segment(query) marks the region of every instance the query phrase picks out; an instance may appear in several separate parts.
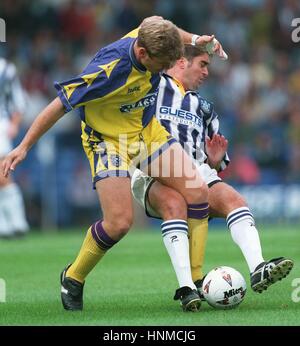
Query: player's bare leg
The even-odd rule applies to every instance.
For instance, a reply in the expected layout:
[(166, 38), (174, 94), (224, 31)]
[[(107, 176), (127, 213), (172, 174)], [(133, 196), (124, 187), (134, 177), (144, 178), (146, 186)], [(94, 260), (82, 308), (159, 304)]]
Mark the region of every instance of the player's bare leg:
[[(82, 283), (88, 274), (109, 249), (123, 237), (127, 233), (131, 226), (133, 217), (132, 199), (130, 191), (130, 179), (126, 177), (110, 177), (105, 179), (101, 180), (96, 183), (96, 188), (103, 214), (103, 219), (98, 221), (92, 225), (88, 231), (87, 238), (88, 239), (87, 250), (86, 251), (85, 244), (82, 249), (83, 253), (79, 255), (68, 271), (67, 275)], [(92, 252), (89, 247), (90, 242), (93, 246)]]
[(156, 211), (158, 215), (162, 218), (163, 222), (161, 226), (162, 229), (163, 241), (171, 260), (177, 279), (180, 288), (176, 291), (174, 299), (180, 299), (182, 307), (185, 311), (198, 311), (200, 307), (200, 300), (195, 288), (191, 274), (189, 251), (189, 241), (187, 235), (188, 231), (187, 216), (187, 205), (183, 197), (175, 190), (156, 181), (151, 186), (148, 193), (148, 202), (152, 209)]
[(187, 204), (196, 204), (207, 203), (208, 195), (208, 189), (206, 184), (203, 180), (190, 158), (182, 148), (178, 142), (170, 146), (168, 150), (164, 151), (159, 157), (152, 162), (147, 173), (163, 184), (172, 188), (181, 194), (184, 198)]
[(259, 235), (255, 225), (254, 219), (244, 199), (235, 189), (223, 182), (210, 186), (209, 193), (210, 214), (220, 217), (225, 218), (232, 237), (234, 241), (240, 248), (248, 264), (251, 275), (251, 286), (253, 290), (260, 293), (267, 289), (272, 284), (287, 276), (293, 267), (293, 261), (282, 257), (272, 259), (266, 262), (263, 257), (262, 252)]
[(133, 207), (130, 186), (130, 178), (124, 177), (112, 177), (100, 181), (96, 183), (96, 187), (97, 191), (103, 214), (103, 226), (107, 233), (114, 241), (118, 241), (127, 234), (132, 224), (133, 218)]
[(148, 201), (151, 206), (159, 215), (164, 221), (168, 221), (177, 218), (184, 220), (188, 219), (187, 218), (187, 205), (182, 195), (173, 189), (164, 185), (157, 181), (155, 181), (151, 186), (148, 193)]
[(133, 217), (132, 199), (130, 189), (130, 179), (126, 177), (110, 177), (105, 179), (101, 180), (96, 183), (96, 188), (103, 213), (103, 219), (96, 222), (88, 229), (87, 234), (79, 253), (73, 264), (65, 268), (61, 276), (62, 286), (62, 301), (65, 309), (70, 310), (82, 310), (83, 306), (82, 297), (84, 281), (87, 276), (90, 272), (103, 257), (110, 248), (114, 245), (127, 233), (131, 226)]
[[(177, 219), (186, 220), (187, 216), (187, 205), (183, 197), (176, 191), (164, 185), (157, 181), (155, 181), (151, 186), (148, 192), (147, 199), (151, 209), (155, 210), (160, 217), (165, 221)], [(190, 261), (186, 260), (183, 264), (180, 260), (173, 256), (172, 263), (180, 286), (181, 288), (191, 275), (192, 276), (192, 280), (195, 284), (199, 294), (202, 294), (201, 290), (202, 284), (198, 282), (203, 278), (203, 267), (206, 243), (207, 236), (207, 232), (200, 233), (199, 231), (197, 240), (199, 247), (194, 255), (189, 249), (189, 254)], [(167, 249), (168, 249), (167, 239), (164, 238), (164, 242)], [(189, 248), (195, 251), (195, 247), (191, 246), (194, 244), (189, 244)], [(183, 235), (172, 234), (172, 237), (177, 236), (181, 236)], [(190, 264), (193, 258), (193, 266)], [(181, 245), (178, 241), (177, 246)], [(191, 273), (189, 268), (189, 267), (191, 267)]]
[[(185, 297), (189, 294), (188, 289), (192, 290), (191, 294), (195, 294), (196, 288), (191, 273), (190, 269), (198, 260), (198, 253), (193, 252), (193, 247), (198, 247), (201, 240), (200, 234), (207, 234), (208, 224), (208, 211), (207, 196), (208, 190), (207, 186), (199, 174), (195, 166), (179, 144), (177, 143), (173, 145), (151, 164), (150, 174), (155, 177), (161, 183), (166, 187), (172, 188), (178, 193), (183, 196), (184, 200), (187, 205), (187, 213), (188, 223), (183, 217), (182, 212), (178, 212), (177, 218), (173, 212), (172, 216), (174, 219), (169, 219), (162, 224), (162, 232), (165, 245), (172, 261), (173, 266), (177, 275), (179, 283), (185, 283), (176, 293), (174, 299), (180, 299), (184, 309), (185, 301)], [(196, 304), (200, 306), (200, 299), (198, 296)], [(188, 232), (190, 237), (190, 242), (188, 238)], [(182, 251), (176, 248), (181, 247)], [(177, 242), (173, 240), (181, 240)]]

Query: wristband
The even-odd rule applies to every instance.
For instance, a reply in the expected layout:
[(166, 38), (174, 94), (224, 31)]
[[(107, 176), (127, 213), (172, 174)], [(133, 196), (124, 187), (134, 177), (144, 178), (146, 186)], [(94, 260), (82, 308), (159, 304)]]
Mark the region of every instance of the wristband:
[(192, 34), (191, 45), (195, 46), (196, 44), (196, 40), (201, 36), (197, 35), (194, 34), (193, 36)]

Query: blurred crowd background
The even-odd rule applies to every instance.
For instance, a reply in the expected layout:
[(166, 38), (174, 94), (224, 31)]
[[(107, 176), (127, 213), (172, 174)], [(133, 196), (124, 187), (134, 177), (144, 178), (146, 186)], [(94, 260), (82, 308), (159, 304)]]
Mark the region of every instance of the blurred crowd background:
[[(0, 0), (0, 17), (6, 21), (6, 43), (0, 43), (0, 54), (16, 64), (22, 83), (27, 94), (27, 108), (18, 142), (40, 110), (56, 95), (53, 82), (63, 80), (80, 73), (99, 48), (117, 39), (140, 24), (143, 18), (154, 14), (163, 16), (185, 30), (199, 34), (215, 34), (230, 57), (224, 62), (214, 58), (210, 70), (210, 77), (199, 92), (214, 104), (220, 119), (222, 133), (229, 139), (231, 164), (223, 176), (225, 180), (237, 186), (291, 186), (299, 191), (300, 173), (300, 46), (292, 41), (291, 35), (293, 18), (300, 17), (300, 0), (223, 0), (211, 1), (189, 0), (70, 0)], [(90, 224), (98, 213), (98, 202), (91, 186), (89, 166), (81, 148), (80, 135), (80, 121), (76, 114), (67, 114), (34, 148), (27, 159), (17, 170), (16, 177), (24, 193), (29, 222), (33, 227)], [(300, 197), (294, 193), (294, 198), (300, 214)], [(144, 222), (141, 210), (137, 210), (138, 220)]]

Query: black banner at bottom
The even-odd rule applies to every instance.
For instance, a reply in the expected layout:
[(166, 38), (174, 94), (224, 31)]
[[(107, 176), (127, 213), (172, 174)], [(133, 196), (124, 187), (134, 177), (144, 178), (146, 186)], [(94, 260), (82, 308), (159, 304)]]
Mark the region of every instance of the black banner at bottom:
[(87, 346), (89, 342), (94, 346), (98, 345), (122, 343), (135, 345), (138, 344), (172, 343), (181, 344), (195, 344), (200, 345), (205, 339), (205, 343), (214, 344), (220, 341), (226, 344), (244, 343), (246, 338), (266, 338), (269, 344), (274, 338), (277, 342), (282, 338), (297, 338), (300, 334), (300, 327), (208, 327), (204, 326), (188, 327), (181, 327), (147, 326), (143, 327), (139, 326), (122, 327), (106, 326), (74, 326), (70, 327), (64, 326), (59, 327), (57, 326), (42, 327), (38, 326), (24, 327), (19, 326), (17, 327), (0, 327), (0, 338), (10, 343), (1, 343), (1, 345), (10, 344), (15, 340), (29, 343), (33, 345), (53, 344), (70, 343), (74, 344), (83, 343)]

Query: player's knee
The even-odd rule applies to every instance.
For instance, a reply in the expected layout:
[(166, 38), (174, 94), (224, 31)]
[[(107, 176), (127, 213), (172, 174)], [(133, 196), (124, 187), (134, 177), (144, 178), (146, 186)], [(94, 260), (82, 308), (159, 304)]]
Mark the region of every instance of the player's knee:
[(160, 211), (164, 220), (179, 219), (186, 219), (187, 217), (187, 205), (182, 195), (175, 191), (170, 191), (167, 196), (164, 196), (164, 202), (160, 209)]
[(108, 228), (118, 235), (121, 238), (127, 234), (132, 225), (133, 221), (133, 216), (128, 214), (124, 214), (126, 215), (115, 215), (114, 217), (107, 221), (106, 222), (108, 226)]
[(186, 190), (185, 198), (188, 204), (192, 204), (203, 203), (208, 201), (208, 188), (207, 184), (204, 181), (199, 183), (198, 182), (197, 186), (188, 188)]
[(124, 218), (117, 223), (117, 228), (116, 228), (118, 231), (120, 236), (122, 237), (126, 235), (130, 229), (132, 225), (133, 221), (132, 218)]
[(237, 192), (229, 202), (228, 200), (228, 205), (231, 205), (231, 209), (235, 209), (243, 207), (248, 207), (246, 199), (241, 195), (238, 193)]
[(247, 207), (248, 206), (247, 203), (246, 199), (241, 195), (239, 195), (238, 200), (241, 207)]

